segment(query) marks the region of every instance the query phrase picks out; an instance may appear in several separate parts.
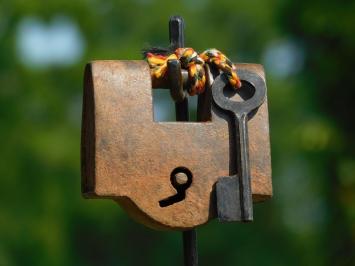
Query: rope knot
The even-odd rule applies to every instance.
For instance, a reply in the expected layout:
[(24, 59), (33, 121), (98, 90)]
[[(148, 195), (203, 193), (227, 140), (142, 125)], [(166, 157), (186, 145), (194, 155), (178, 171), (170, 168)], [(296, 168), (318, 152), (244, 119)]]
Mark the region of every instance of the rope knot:
[(209, 49), (200, 54), (198, 54), (193, 48), (177, 48), (174, 53), (168, 54), (164, 54), (148, 52), (145, 55), (151, 69), (152, 78), (156, 78), (158, 79), (163, 78), (167, 71), (167, 62), (172, 59), (179, 60), (181, 64), (181, 68), (188, 71), (189, 81), (189, 93), (191, 96), (202, 93), (205, 89), (206, 77), (204, 67), (205, 63), (212, 65), (224, 73), (227, 77), (231, 86), (235, 88), (241, 88), (241, 82), (236, 72), (236, 69), (232, 62), (222, 53), (216, 49)]

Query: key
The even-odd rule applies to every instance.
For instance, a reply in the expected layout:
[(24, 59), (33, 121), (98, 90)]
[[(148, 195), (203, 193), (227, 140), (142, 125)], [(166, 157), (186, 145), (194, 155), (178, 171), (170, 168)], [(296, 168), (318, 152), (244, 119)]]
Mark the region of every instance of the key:
[(265, 82), (261, 77), (254, 73), (244, 70), (238, 72), (244, 86), (251, 85), (255, 91), (251, 98), (240, 102), (234, 101), (226, 97), (223, 92), (226, 86), (230, 83), (224, 75), (219, 75), (215, 80), (212, 86), (212, 93), (214, 102), (222, 109), (228, 112), (232, 115), (232, 121), (236, 130), (235, 138), (235, 147), (237, 175), (229, 177), (224, 177), (220, 178), (216, 185), (217, 201), (217, 210), (218, 218), (223, 221), (240, 221), (247, 222), (253, 220), (253, 212), (249, 156), (248, 131), (248, 115), (262, 104), (265, 98), (266, 92)]

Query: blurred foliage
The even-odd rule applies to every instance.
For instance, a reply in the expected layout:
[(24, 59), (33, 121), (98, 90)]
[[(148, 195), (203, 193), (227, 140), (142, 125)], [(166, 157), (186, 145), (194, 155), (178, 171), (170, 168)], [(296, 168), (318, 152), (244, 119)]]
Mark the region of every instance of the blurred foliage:
[[(355, 1), (286, 0), (194, 1), (138, 0), (130, 1), (68, 0), (36, 1), (10, 0), (0, 2), (0, 134), (2, 142), (0, 156), (0, 265), (182, 265), (181, 236), (178, 232), (156, 232), (135, 223), (113, 202), (106, 200), (83, 200), (80, 190), (80, 125), (83, 69), (86, 62), (95, 59), (141, 59), (140, 50), (147, 45), (167, 46), (168, 42), (167, 22), (170, 15), (179, 14), (186, 20), (186, 44), (200, 51), (213, 46), (223, 51), (235, 61), (263, 63), (267, 49), (272, 43), (285, 40), (297, 44), (304, 56), (303, 66), (298, 72), (282, 77), (271, 74), (266, 64), (272, 148), (274, 199), (255, 207), (255, 222), (251, 224), (222, 224), (214, 221), (198, 229), (200, 265), (355, 265), (355, 137), (355, 79), (353, 63), (355, 59)], [(22, 64), (16, 48), (18, 24), (26, 17), (35, 17), (48, 24), (57, 15), (67, 16), (78, 24), (86, 44), (84, 56), (76, 64), (69, 66), (50, 66), (43, 69), (32, 68)]]

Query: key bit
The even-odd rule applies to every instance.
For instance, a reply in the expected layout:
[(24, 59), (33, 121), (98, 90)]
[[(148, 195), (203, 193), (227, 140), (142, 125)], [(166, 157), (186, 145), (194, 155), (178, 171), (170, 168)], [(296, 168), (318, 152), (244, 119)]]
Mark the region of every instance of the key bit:
[(248, 129), (248, 115), (262, 104), (265, 98), (266, 92), (266, 88), (263, 79), (254, 73), (245, 70), (237, 72), (242, 81), (243, 86), (251, 85), (256, 90), (251, 98), (240, 102), (234, 101), (228, 98), (224, 95), (224, 89), (230, 83), (224, 75), (219, 75), (215, 80), (212, 86), (212, 91), (213, 99), (217, 106), (226, 111), (232, 116), (232, 125), (236, 129), (235, 140), (235, 146), (231, 148), (236, 152), (236, 158), (237, 174), (227, 177), (221, 177), (216, 184), (217, 206), (217, 212), (219, 220), (224, 221), (240, 221), (247, 222), (253, 220), (253, 212), (249, 158)]

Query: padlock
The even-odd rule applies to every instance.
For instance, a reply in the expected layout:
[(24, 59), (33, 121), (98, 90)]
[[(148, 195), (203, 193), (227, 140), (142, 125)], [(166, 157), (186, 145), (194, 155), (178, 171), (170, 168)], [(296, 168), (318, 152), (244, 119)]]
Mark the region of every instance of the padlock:
[[(218, 216), (218, 209), (216, 195), (216, 186), (221, 177), (236, 175), (237, 171), (235, 147), (233, 141), (233, 118), (216, 104), (210, 104), (210, 117), (203, 122), (158, 122), (154, 120), (152, 92), (152, 83), (148, 64), (144, 61), (113, 61), (95, 61), (87, 65), (85, 71), (82, 134), (82, 192), (86, 198), (108, 198), (117, 202), (136, 220), (152, 228), (161, 229), (186, 230), (208, 222)], [(272, 188), (267, 97), (264, 101), (248, 118), (249, 159), (251, 182), (252, 202), (260, 202), (272, 197)], [(265, 87), (265, 78), (262, 66), (253, 64), (236, 64), (237, 69), (256, 77)]]

